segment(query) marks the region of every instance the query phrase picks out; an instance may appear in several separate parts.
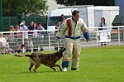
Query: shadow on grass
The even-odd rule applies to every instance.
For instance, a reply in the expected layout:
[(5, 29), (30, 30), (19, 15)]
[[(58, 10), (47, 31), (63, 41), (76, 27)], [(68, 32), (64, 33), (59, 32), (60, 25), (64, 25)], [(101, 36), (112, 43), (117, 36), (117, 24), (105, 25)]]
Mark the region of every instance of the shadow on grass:
[(35, 74), (48, 73), (62, 73), (62, 71), (41, 71), (33, 72), (35, 71), (30, 72), (26, 71), (27, 72), (20, 72), (17, 74)]

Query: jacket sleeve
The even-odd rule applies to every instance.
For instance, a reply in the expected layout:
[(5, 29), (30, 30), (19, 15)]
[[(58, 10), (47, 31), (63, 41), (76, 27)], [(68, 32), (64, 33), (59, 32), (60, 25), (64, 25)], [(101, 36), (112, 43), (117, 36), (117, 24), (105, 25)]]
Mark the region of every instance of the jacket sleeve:
[(87, 26), (83, 20), (82, 21), (81, 31), (84, 33), (88, 31)]
[(82, 24), (83, 22), (81, 29), (81, 30), (83, 33), (84, 37), (86, 40), (90, 40), (90, 34), (89, 34), (87, 26), (83, 20), (82, 19)]
[(67, 27), (66, 19), (59, 27), (58, 34), (57, 32), (57, 37), (62, 37), (66, 30), (67, 30), (68, 26)]

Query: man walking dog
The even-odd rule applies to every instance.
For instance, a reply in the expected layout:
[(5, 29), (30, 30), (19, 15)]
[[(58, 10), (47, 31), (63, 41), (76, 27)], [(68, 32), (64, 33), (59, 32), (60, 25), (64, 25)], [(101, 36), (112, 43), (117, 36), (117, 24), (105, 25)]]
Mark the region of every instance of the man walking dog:
[(78, 70), (80, 51), (81, 53), (80, 39), (81, 31), (82, 31), (85, 38), (86, 38), (86, 41), (87, 43), (90, 38), (90, 36), (88, 32), (87, 26), (83, 20), (83, 19), (80, 18), (80, 14), (79, 11), (75, 10), (72, 12), (72, 16), (71, 18), (67, 18), (61, 25), (58, 33), (56, 37), (58, 39), (60, 39), (61, 35), (62, 37), (64, 33), (65, 37), (65, 45), (66, 51), (65, 55), (63, 55), (62, 65), (63, 71), (67, 71), (68, 68), (70, 63), (70, 56), (72, 53), (72, 59), (71, 70)]

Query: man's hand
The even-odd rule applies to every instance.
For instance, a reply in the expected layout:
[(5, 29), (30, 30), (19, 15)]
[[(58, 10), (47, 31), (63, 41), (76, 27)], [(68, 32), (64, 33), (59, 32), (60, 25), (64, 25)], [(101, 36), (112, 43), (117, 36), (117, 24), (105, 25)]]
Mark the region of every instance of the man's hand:
[(90, 36), (89, 32), (85, 32), (84, 35), (85, 40), (86, 38), (86, 42), (88, 42), (90, 40)]
[(92, 39), (88, 38), (90, 39), (86, 39), (86, 42), (90, 41)]

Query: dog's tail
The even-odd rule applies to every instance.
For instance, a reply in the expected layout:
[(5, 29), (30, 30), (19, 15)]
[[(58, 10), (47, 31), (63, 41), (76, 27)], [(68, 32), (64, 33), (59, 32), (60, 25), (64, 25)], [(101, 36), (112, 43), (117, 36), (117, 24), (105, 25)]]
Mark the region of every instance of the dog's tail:
[(31, 57), (31, 55), (23, 54), (15, 54), (15, 56), (20, 57), (26, 57), (24, 56), (28, 57)]
[(32, 57), (32, 55), (24, 55), (27, 57)]

